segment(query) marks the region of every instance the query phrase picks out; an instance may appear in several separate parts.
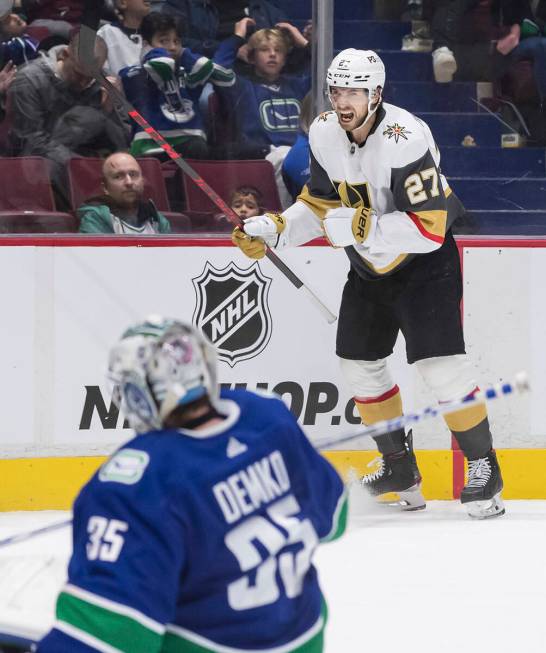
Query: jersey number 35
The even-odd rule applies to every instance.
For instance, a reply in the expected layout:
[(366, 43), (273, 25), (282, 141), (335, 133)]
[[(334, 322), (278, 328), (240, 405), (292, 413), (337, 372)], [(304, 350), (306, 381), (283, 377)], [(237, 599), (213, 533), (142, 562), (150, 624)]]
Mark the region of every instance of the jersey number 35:
[[(242, 572), (250, 572), (228, 585), (228, 603), (233, 610), (244, 610), (271, 604), (279, 598), (283, 589), (287, 597), (294, 598), (302, 592), (304, 576), (310, 567), (312, 554), (319, 541), (315, 530), (309, 518), (302, 520), (295, 516), (300, 512), (300, 507), (294, 495), (289, 495), (271, 505), (267, 510), (268, 519), (263, 516), (251, 516), (226, 534), (224, 543), (236, 558)], [(299, 543), (304, 546), (296, 552), (283, 550), (286, 546)], [(269, 554), (264, 560), (256, 543)], [(281, 587), (276, 579), (278, 569)]]

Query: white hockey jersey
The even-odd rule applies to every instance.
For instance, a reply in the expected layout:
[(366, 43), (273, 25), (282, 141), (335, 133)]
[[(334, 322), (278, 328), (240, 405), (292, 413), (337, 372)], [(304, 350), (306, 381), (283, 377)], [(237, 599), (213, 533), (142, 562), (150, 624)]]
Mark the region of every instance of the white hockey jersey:
[(316, 118), (310, 129), (310, 179), (295, 203), (284, 212), (286, 227), (279, 239), (276, 249), (299, 245), (324, 234), (321, 223), (329, 209), (345, 206), (355, 207), (366, 206), (374, 210), (370, 232), (364, 244), (344, 248), (360, 276), (375, 277), (395, 272), (417, 254), (425, 254), (439, 248), (450, 225), (465, 209), (452, 193), (445, 178), (440, 172), (440, 154), (427, 124), (404, 109), (384, 103), (378, 109), (375, 123), (366, 141), (360, 146), (353, 142), (351, 136), (340, 127), (335, 111), (326, 112)]

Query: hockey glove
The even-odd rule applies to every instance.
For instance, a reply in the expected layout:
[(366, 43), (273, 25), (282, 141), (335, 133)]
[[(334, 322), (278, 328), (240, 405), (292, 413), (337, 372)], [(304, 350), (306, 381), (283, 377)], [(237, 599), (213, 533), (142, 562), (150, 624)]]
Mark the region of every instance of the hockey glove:
[(275, 213), (266, 213), (266, 214), (246, 219), (242, 228), (237, 226), (232, 233), (232, 242), (242, 250), (248, 257), (252, 258), (259, 259), (265, 256), (266, 246), (274, 247), (277, 244), (279, 235), (285, 230), (285, 219), (281, 214)]
[(333, 246), (338, 247), (345, 247), (358, 244), (363, 244), (369, 236), (372, 224), (372, 209), (365, 207), (361, 207), (356, 209), (349, 207), (339, 207), (341, 208), (332, 209), (327, 212), (323, 224), (326, 237)]

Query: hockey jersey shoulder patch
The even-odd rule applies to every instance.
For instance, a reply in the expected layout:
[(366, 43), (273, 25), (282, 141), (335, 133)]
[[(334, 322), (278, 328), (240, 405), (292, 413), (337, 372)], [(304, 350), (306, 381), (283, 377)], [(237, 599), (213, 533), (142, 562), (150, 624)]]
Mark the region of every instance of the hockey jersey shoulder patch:
[(407, 141), (412, 133), (405, 125), (402, 125), (395, 121), (391, 124), (385, 127), (382, 133), (388, 140), (393, 139), (396, 144), (402, 139)]
[(150, 458), (147, 452), (140, 450), (127, 448), (119, 450), (100, 468), (98, 476), (100, 482), (115, 482), (127, 485), (132, 485), (138, 483), (142, 477), (146, 468), (150, 462)]

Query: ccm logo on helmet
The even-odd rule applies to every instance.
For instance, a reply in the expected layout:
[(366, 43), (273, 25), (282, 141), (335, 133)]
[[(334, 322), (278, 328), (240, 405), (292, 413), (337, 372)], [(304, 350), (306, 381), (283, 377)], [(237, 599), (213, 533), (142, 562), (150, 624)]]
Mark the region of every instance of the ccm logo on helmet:
[(334, 73), (333, 77), (336, 78), (350, 78), (350, 74), (342, 73)]

